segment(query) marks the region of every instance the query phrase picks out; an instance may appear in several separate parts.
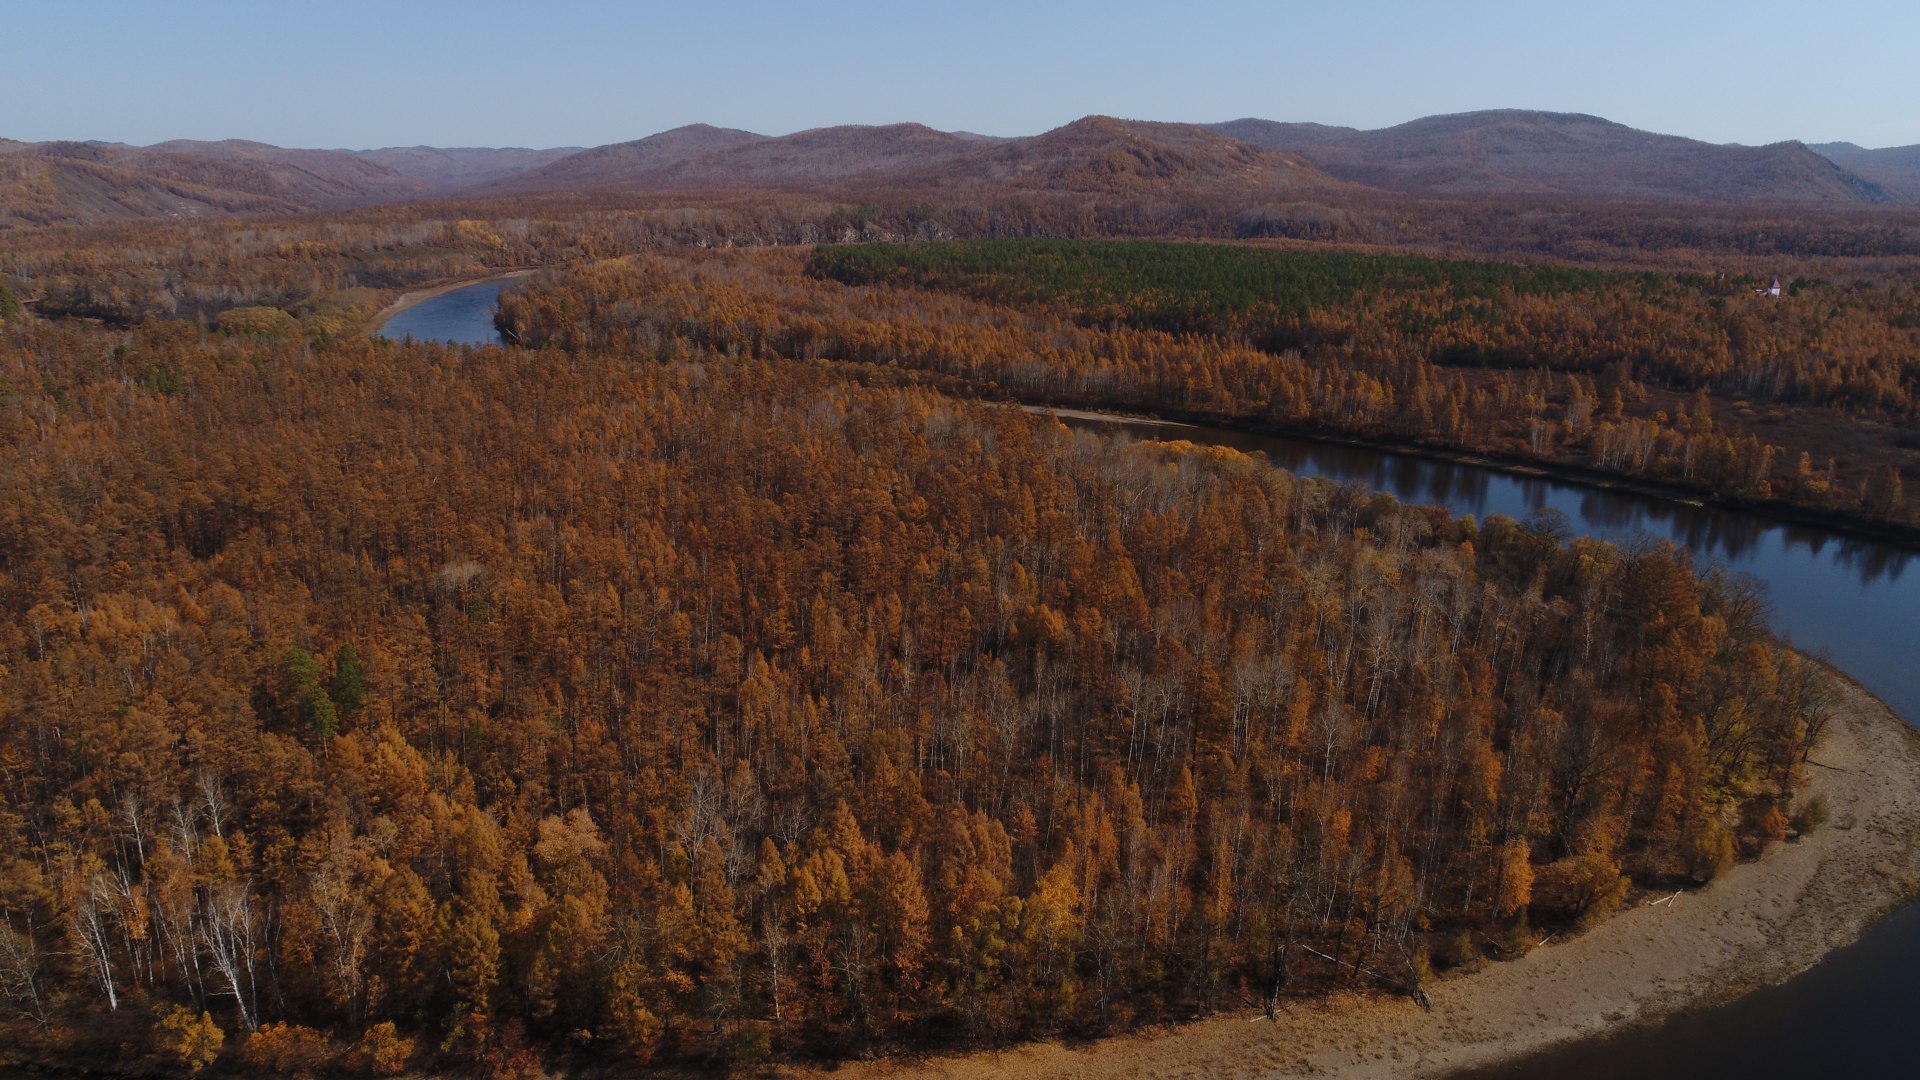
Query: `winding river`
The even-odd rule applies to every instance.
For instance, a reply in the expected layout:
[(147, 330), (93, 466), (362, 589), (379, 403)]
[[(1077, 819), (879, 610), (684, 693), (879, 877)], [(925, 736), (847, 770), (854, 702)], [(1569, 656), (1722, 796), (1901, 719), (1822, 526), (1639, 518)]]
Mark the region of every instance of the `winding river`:
[[(1802, 649), (1826, 657), (1888, 703), (1904, 720), (1920, 725), (1920, 556), (1895, 546), (1725, 510), (1398, 453), (1205, 427), (1077, 415), (1062, 417), (1072, 426), (1157, 439), (1182, 439), (1260, 453), (1275, 465), (1300, 474), (1371, 487), (1409, 502), (1440, 505), (1455, 514), (1524, 516), (1538, 509), (1559, 511), (1574, 532), (1623, 544), (1646, 538), (1683, 544), (1702, 563), (1752, 575), (1767, 586), (1773, 629)], [(1509, 1080), (1557, 1080), (1626, 1076), (1683, 1076), (1698, 1080), (1783, 1075), (1868, 1077), (1920, 1075), (1916, 1049), (1905, 1025), (1920, 1012), (1920, 903), (1880, 921), (1860, 940), (1786, 983), (1716, 1007), (1682, 1014), (1660, 1025), (1567, 1047), (1473, 1076)], [(491, 313), (505, 281), (491, 280), (429, 298), (390, 320), (379, 332), (386, 337), (499, 344)]]
[(396, 314), (377, 330), (376, 336), (396, 340), (451, 342), (459, 344), (502, 345), (502, 337), (492, 321), (500, 293), (514, 281), (501, 276), (430, 296)]

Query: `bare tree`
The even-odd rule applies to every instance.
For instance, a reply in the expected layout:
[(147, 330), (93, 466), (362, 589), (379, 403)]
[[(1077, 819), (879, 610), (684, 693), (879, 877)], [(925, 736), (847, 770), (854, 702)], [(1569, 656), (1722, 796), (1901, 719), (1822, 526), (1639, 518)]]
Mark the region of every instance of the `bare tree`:
[(227, 991), (235, 1000), (248, 1031), (258, 1030), (254, 968), (258, 915), (248, 886), (244, 881), (234, 880), (208, 886), (202, 897), (202, 939), (212, 963), (227, 984)]
[(218, 776), (209, 770), (199, 773), (198, 784), (202, 803), (208, 816), (210, 827), (216, 836), (224, 836), (224, 824), (228, 801), (224, 785)]
[(118, 995), (113, 972), (109, 922), (114, 885), (104, 872), (96, 869), (80, 889), (71, 914), (73, 933), (111, 1009), (117, 1011)]
[(16, 931), (9, 920), (0, 919), (0, 993), (13, 1003), (20, 1014), (44, 1028), (48, 1026), (49, 1019), (40, 986), (40, 957), (30, 923), (24, 932)]
[(351, 1022), (359, 1022), (366, 988), (365, 962), (373, 927), (373, 907), (363, 874), (357, 872), (365, 858), (359, 842), (340, 841), (311, 873), (309, 890), (316, 915), (330, 942), (327, 969)]

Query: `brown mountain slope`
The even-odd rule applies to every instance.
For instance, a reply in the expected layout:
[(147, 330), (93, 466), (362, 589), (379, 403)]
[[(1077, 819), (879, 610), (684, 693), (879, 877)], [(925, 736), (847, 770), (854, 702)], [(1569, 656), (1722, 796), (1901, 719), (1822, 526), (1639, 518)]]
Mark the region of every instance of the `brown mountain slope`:
[(277, 197), (113, 164), (103, 155), (63, 151), (61, 143), (0, 154), (0, 228), (38, 225), (108, 221), (147, 217), (224, 217), (238, 214), (298, 212), (303, 206)]
[(1090, 116), (1034, 137), (1013, 140), (977, 150), (936, 170), (927, 169), (898, 178), (907, 185), (1117, 193), (1146, 192), (1166, 193), (1232, 189), (1250, 192), (1284, 190), (1296, 192), (1351, 188), (1294, 155), (1260, 148), (1196, 125), (1122, 120), (1103, 116)]
[(905, 123), (880, 126), (848, 125), (809, 130), (776, 139), (770, 139), (723, 154), (691, 159), (663, 172), (655, 182), (656, 186), (679, 188), (732, 187), (812, 189), (874, 179), (957, 159), (988, 143), (982, 137), (944, 132), (919, 124)]
[(732, 188), (814, 190), (864, 184), (960, 158), (988, 143), (980, 137), (941, 132), (917, 123), (878, 126), (848, 125), (809, 130), (778, 138), (763, 139), (726, 151), (690, 157), (648, 175), (634, 185), (656, 189), (719, 189)]
[(1755, 203), (1847, 204), (1885, 201), (1889, 194), (1876, 184), (1846, 171), (1797, 142), (1760, 147), (1721, 146), (1684, 138), (1645, 132), (1590, 115), (1513, 110), (1495, 110), (1424, 118), (1394, 127), (1367, 131), (1246, 119), (1213, 126), (1215, 130), (1257, 145), (1294, 152), (1336, 176), (1374, 187), (1424, 194), (1552, 194), (1608, 198)]
[(663, 170), (693, 159), (737, 150), (768, 140), (768, 136), (696, 123), (643, 138), (581, 150), (538, 167), (494, 181), (486, 186), (503, 191), (572, 191), (651, 186), (649, 179)]
[(136, 167), (155, 169), (152, 155), (160, 153), (222, 161), (257, 171), (237, 173), (227, 183), (242, 190), (256, 190), (315, 207), (341, 206), (398, 200), (432, 194), (433, 186), (418, 178), (406, 176), (385, 165), (346, 151), (287, 148), (243, 140), (201, 141), (175, 140), (127, 152)]
[(1360, 134), (1359, 129), (1308, 122), (1281, 122), (1252, 118), (1206, 125), (1209, 129), (1232, 138), (1266, 147), (1297, 152), (1302, 148), (1332, 144)]
[(1867, 149), (1852, 143), (1813, 144), (1809, 148), (1842, 168), (1877, 184), (1894, 196), (1905, 201), (1920, 202), (1920, 144), (1877, 149)]
[(346, 153), (320, 150), (291, 150), (243, 141), (201, 142), (183, 140), (144, 148), (115, 144), (58, 142), (24, 145), (0, 154), (0, 220), (12, 225), (86, 222), (155, 216), (226, 216), (245, 213), (287, 213), (310, 209), (350, 207), (422, 197), (433, 192), (427, 183)]
[(1030, 138), (1004, 139), (939, 131), (917, 124), (825, 127), (776, 138), (698, 126), (586, 151), (492, 185), (498, 190), (695, 189), (873, 190), (987, 189), (1125, 193), (1171, 193), (1223, 189), (1251, 191), (1351, 189), (1297, 157), (1256, 147), (1195, 125), (1138, 122), (1094, 116)]
[(563, 158), (582, 152), (582, 147), (564, 147), (543, 149), (474, 147), (439, 148), (421, 145), (345, 152), (426, 182), (443, 191), (453, 191), (489, 184), (548, 165)]

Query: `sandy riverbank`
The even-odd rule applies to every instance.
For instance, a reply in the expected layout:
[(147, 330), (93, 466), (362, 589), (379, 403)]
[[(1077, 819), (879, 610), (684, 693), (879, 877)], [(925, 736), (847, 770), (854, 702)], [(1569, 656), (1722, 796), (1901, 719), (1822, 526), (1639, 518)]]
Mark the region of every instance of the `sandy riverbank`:
[(536, 271), (532, 268), (524, 268), (481, 277), (462, 279), (404, 293), (370, 319), (367, 333), (376, 333), (388, 322), (400, 313), (429, 299), (461, 288), (486, 282), (512, 280), (529, 276)]
[(1782, 981), (1859, 935), (1872, 920), (1904, 898), (1920, 869), (1920, 736), (1863, 689), (1840, 677), (1841, 706), (1814, 755), (1808, 792), (1825, 796), (1833, 813), (1829, 826), (1798, 842), (1775, 846), (1756, 862), (1740, 865), (1706, 888), (1660, 904), (1643, 902), (1581, 936), (1548, 944), (1523, 958), (1435, 984), (1431, 1013), (1406, 1000), (1343, 994), (1325, 1002), (1295, 1003), (1272, 1023), (1251, 1009), (1178, 1027), (1071, 1046), (1051, 1042), (958, 1057), (854, 1064), (835, 1070), (836, 1078), (1137, 1077), (1249, 1078), (1320, 1076), (1367, 1078), (1432, 1077), (1521, 1057), (1563, 1042), (1663, 1016), (1687, 1005), (1718, 1001), (1754, 987)]

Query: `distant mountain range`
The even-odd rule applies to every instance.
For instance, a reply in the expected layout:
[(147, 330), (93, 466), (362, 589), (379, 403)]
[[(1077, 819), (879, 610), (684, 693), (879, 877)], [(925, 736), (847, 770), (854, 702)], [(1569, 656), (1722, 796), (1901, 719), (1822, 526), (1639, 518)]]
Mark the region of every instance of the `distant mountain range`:
[(1731, 146), (1645, 132), (1590, 115), (1513, 110), (1435, 116), (1377, 130), (1245, 119), (1209, 125), (1153, 123), (1092, 116), (1033, 137), (1001, 139), (910, 124), (827, 127), (776, 137), (697, 124), (636, 140), (586, 149), (396, 147), (365, 151), (289, 149), (249, 141), (174, 141), (146, 147), (80, 142), (24, 143), (0, 138), (0, 226), (155, 217), (215, 217), (349, 207), (462, 194), (489, 196), (554, 192), (775, 190), (824, 193), (1038, 191), (1264, 198), (1291, 193), (1331, 196), (1370, 189), (1430, 196), (1553, 196), (1634, 201), (1829, 206), (1920, 202), (1920, 146), (1870, 150), (1848, 143)]
[(1794, 141), (1759, 147), (1727, 146), (1640, 131), (1593, 115), (1499, 110), (1430, 117), (1371, 131), (1249, 119), (1214, 125), (1214, 130), (1257, 145), (1296, 153), (1336, 176), (1372, 187), (1429, 195), (1524, 194), (1667, 201), (1806, 203), (1883, 202), (1891, 197), (1885, 188)]
[(538, 169), (560, 159), (582, 152), (581, 146), (540, 149), (510, 148), (438, 148), (426, 146), (412, 146), (360, 151), (344, 151), (402, 174), (428, 183), (443, 191), (452, 192), (484, 185), (515, 175)]
[(678, 190), (754, 189), (887, 191), (991, 189), (1105, 192), (1220, 187), (1350, 188), (1295, 157), (1248, 144), (1195, 125), (1153, 123), (1089, 117), (1031, 138), (1007, 139), (939, 131), (917, 124), (830, 127), (777, 138), (695, 124), (631, 142), (591, 149), (489, 185), (493, 191)]

